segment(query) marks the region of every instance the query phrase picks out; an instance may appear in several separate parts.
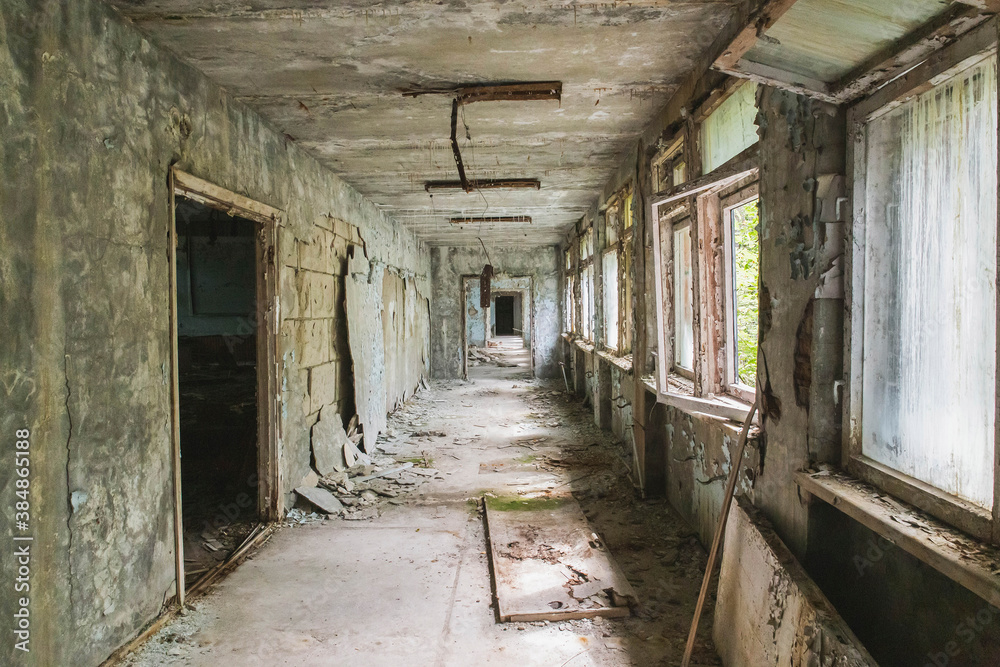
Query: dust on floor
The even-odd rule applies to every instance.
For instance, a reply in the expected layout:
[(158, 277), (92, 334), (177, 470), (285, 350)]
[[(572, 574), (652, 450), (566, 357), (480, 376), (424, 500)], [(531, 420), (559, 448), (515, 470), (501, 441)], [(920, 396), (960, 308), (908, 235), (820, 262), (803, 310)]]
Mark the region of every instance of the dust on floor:
[[(692, 531), (663, 500), (640, 501), (629, 479), (629, 449), (593, 425), (592, 414), (556, 382), (530, 379), (524, 369), (486, 365), (476, 368), (472, 381), (435, 381), (393, 414), (374, 454), (438, 470), (440, 474), (397, 498), (374, 498), (369, 519), (351, 521), (298, 511), (256, 554), (125, 661), (137, 666), (171, 665), (432, 665), (443, 666), (496, 665), (563, 667), (679, 664), (707, 556)], [(640, 604), (630, 618), (518, 623), (497, 623), (480, 502), (481, 497), (556, 494), (570, 491), (634, 588)], [(711, 641), (712, 599), (708, 601), (692, 664), (721, 665)]]

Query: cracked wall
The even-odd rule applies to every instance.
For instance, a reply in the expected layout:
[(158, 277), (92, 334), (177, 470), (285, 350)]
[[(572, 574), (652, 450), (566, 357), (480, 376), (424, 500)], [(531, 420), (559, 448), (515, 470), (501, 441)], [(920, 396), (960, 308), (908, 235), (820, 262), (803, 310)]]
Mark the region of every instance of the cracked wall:
[[(88, 0), (71, 3), (12, 1), (0, 6), (0, 123), (3, 127), (1, 201), (5, 215), (0, 230), (0, 294), (4, 408), (0, 421), (4, 434), (25, 427), (32, 429), (32, 514), (36, 539), (32, 569), (33, 648), (24, 665), (97, 664), (154, 618), (174, 588), (167, 239), (168, 219), (167, 169), (171, 165), (287, 212), (279, 231), (282, 359), (280, 473), (287, 490), (308, 470), (310, 421), (323, 404), (352, 412), (349, 357), (344, 344), (343, 265), (347, 242), (363, 243), (368, 253), (427, 294), (429, 255), (418, 240), (296, 146), (293, 141), (189, 67), (155, 47), (105, 5)], [(10, 466), (0, 468), (0, 500), (9, 508), (14, 498)], [(2, 662), (12, 657), (11, 635), (0, 640)], [(426, 321), (414, 318), (415, 335), (426, 340)], [(7, 594), (0, 601), (0, 614), (14, 613)], [(12, 578), (11, 561), (2, 561), (0, 576)], [(398, 383), (416, 383), (414, 365)], [(7, 512), (0, 527), (9, 530)]]

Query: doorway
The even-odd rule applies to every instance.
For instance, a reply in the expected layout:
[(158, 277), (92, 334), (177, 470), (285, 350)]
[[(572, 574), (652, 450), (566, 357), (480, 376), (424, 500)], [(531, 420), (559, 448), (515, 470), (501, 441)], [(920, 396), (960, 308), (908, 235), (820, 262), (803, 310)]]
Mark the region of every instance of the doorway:
[(516, 312), (520, 311), (520, 295), (501, 296), (496, 296), (495, 303), (495, 336), (510, 336), (519, 335), (522, 331), (521, 323), (516, 318)]
[[(502, 368), (513, 367), (523, 367), (531, 377), (534, 373), (533, 308), (532, 304), (533, 280), (530, 276), (507, 276), (500, 273), (491, 280), (492, 295), (486, 307), (481, 307), (480, 294), (480, 276), (462, 275), (461, 284), (462, 302), (461, 323), (462, 349), (461, 372), (465, 379), (470, 379), (470, 368), (498, 366)], [(509, 358), (513, 353), (518, 359)]]
[(280, 371), (277, 361), (276, 232), (279, 212), (174, 169), (171, 173), (170, 280), (172, 377), (172, 428), (175, 498), (175, 541), (178, 599), (182, 604), (186, 592), (208, 581), (229, 565), (230, 557), (260, 531), (261, 523), (276, 519), (281, 511), (277, 469), (277, 381)]

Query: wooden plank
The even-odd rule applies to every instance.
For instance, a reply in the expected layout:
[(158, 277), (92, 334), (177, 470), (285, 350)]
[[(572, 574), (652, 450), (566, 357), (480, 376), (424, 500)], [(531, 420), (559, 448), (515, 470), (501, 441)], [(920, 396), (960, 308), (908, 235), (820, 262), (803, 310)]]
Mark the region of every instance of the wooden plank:
[(950, 495), (922, 481), (899, 472), (863, 455), (859, 447), (859, 452), (851, 457), (846, 470), (860, 479), (971, 535), (984, 540), (991, 539), (993, 522), (991, 511), (977, 506), (960, 498)]
[(278, 220), (283, 217), (283, 212), (279, 209), (261, 203), (192, 175), (174, 167), (171, 171), (172, 177), (172, 192), (186, 197), (210, 207), (258, 221), (269, 221)]
[(736, 422), (743, 422), (750, 410), (750, 406), (745, 407), (734, 400), (707, 399), (661, 391), (658, 396), (658, 402), (691, 413), (699, 413), (719, 417)]
[(795, 4), (796, 0), (768, 0), (750, 18), (748, 22), (740, 31), (721, 55), (716, 59), (715, 63), (718, 68), (733, 68), (754, 46), (760, 37), (770, 28)]
[(838, 98), (830, 93), (830, 86), (825, 82), (770, 66), (743, 59), (734, 65), (729, 67), (716, 66), (716, 69), (732, 76), (779, 88), (830, 103), (838, 103)]
[(168, 254), (169, 274), (169, 311), (171, 370), (171, 442), (173, 473), (175, 567), (177, 603), (182, 606), (185, 602), (184, 550), (181, 486), (179, 382), (178, 323), (177, 286), (177, 260), (176, 253), (178, 244), (175, 214), (175, 179), (178, 172), (172, 170), (168, 173), (169, 205), (169, 250)]
[(759, 143), (748, 148), (725, 164), (719, 167), (709, 174), (686, 182), (666, 192), (653, 195), (654, 206), (658, 208), (670, 203), (716, 188), (721, 188), (734, 183), (747, 176), (759, 166)]
[(634, 591), (600, 539), (596, 537), (576, 501), (570, 496), (502, 499), (488, 497), (484, 499), (489, 537), (493, 579), (501, 622), (550, 620), (554, 621), (598, 617), (626, 617), (636, 603)]
[(877, 533), (994, 606), (1000, 606), (1000, 575), (996, 571), (1000, 558), (1000, 550), (970, 537), (922, 512), (885, 494), (866, 484), (837, 471), (800, 472), (795, 475), (795, 481), (802, 490), (832, 505), (871, 530)]

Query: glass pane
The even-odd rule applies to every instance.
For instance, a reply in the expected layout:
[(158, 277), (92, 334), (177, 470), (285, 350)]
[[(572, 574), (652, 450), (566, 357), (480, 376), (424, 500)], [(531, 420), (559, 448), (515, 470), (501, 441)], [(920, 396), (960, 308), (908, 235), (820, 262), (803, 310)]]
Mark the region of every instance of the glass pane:
[(708, 174), (757, 142), (758, 138), (755, 122), (757, 113), (756, 106), (756, 83), (744, 83), (729, 97), (704, 121), (701, 131), (703, 146), (703, 173)]
[(618, 241), (618, 234), (617, 230), (618, 226), (618, 208), (615, 206), (608, 209), (605, 216), (606, 226), (606, 245), (612, 245)]
[(735, 378), (738, 383), (752, 387), (756, 386), (758, 327), (759, 256), (760, 252), (758, 229), (759, 217), (758, 201), (754, 200), (731, 210), (732, 268), (733, 290)]
[(629, 194), (625, 199), (622, 211), (623, 229), (627, 230), (633, 225), (633, 195)]
[(674, 365), (693, 372), (694, 353), (693, 290), (692, 250), (691, 226), (689, 226), (674, 231), (674, 274), (673, 278), (674, 290)]
[(997, 60), (993, 55), (868, 124), (867, 138), (863, 372), (862, 397), (862, 445), (865, 456), (985, 508), (992, 508), (996, 363), (997, 97)]
[(619, 323), (618, 314), (618, 259), (616, 251), (612, 250), (604, 254), (602, 263), (603, 281), (604, 334), (606, 348), (618, 351), (618, 327)]
[(622, 280), (620, 317), (622, 321), (623, 338), (620, 347), (623, 354), (631, 353), (632, 337), (632, 301), (633, 297), (632, 284), (632, 241), (623, 242), (622, 253), (623, 275)]
[(686, 168), (686, 162), (678, 162), (673, 168), (673, 184), (675, 187), (684, 183), (687, 181)]

